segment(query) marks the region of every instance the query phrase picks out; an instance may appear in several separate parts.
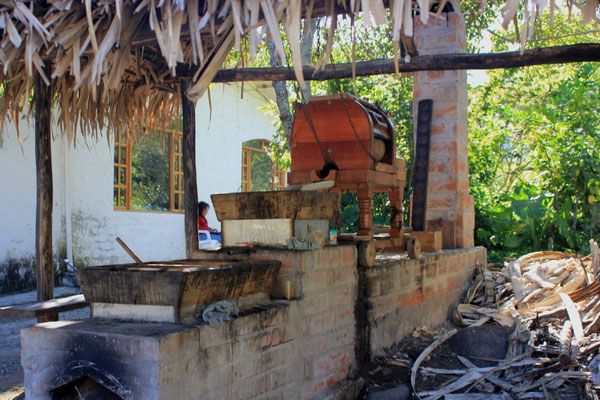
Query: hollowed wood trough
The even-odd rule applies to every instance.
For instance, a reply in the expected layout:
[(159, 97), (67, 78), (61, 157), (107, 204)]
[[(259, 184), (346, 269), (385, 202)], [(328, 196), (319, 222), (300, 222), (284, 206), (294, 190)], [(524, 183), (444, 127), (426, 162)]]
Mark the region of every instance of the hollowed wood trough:
[(123, 264), (81, 268), (78, 272), (79, 281), (86, 300), (92, 303), (92, 316), (99, 317), (183, 323), (193, 322), (198, 319), (199, 313), (206, 305), (220, 300), (233, 299), (259, 293), (269, 293), (278, 277), (281, 261), (255, 261), (186, 260), (172, 262), (152, 262), (140, 264)]

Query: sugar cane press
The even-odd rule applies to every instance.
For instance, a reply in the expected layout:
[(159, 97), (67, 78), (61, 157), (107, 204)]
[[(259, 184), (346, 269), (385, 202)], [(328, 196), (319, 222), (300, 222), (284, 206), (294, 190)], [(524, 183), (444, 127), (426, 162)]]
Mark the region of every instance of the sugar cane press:
[[(312, 97), (307, 104), (298, 106), (292, 132), (291, 171), (288, 175), (288, 184), (303, 184), (327, 180), (332, 180), (336, 184), (328, 191), (337, 193), (352, 192), (356, 193), (359, 203), (359, 229), (355, 237), (359, 242), (359, 260), (362, 264), (373, 265), (376, 247), (389, 246), (403, 246), (402, 202), (406, 180), (405, 160), (396, 157), (395, 133), (393, 125), (383, 110), (376, 106), (347, 94), (340, 95)], [(391, 210), (389, 237), (386, 241), (373, 242), (374, 235), (371, 208), (373, 196), (377, 192), (388, 192)]]

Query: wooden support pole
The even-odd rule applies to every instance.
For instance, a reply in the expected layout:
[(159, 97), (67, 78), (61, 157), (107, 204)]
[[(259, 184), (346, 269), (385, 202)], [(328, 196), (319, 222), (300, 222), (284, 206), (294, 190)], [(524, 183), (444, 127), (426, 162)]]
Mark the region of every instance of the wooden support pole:
[(184, 195), (185, 229), (186, 253), (188, 259), (192, 258), (194, 253), (199, 250), (198, 241), (198, 202), (197, 185), (195, 139), (196, 135), (195, 122), (195, 103), (190, 100), (186, 95), (187, 88), (189, 87), (189, 80), (181, 79), (181, 97), (182, 103), (183, 125), (182, 151), (183, 155), (183, 179)]
[[(408, 63), (400, 59), (399, 66), (399, 72), (404, 73), (432, 70), (483, 70), (503, 68), (511, 68), (536, 65), (600, 61), (600, 44), (578, 44), (525, 50), (522, 55), (519, 51), (496, 53), (472, 54), (467, 53), (430, 55), (412, 57)], [(212, 82), (261, 81), (276, 81), (295, 80), (296, 76), (293, 69), (289, 67), (278, 67), (274, 68), (244, 68), (219, 70)], [(321, 71), (317, 72), (314, 66), (303, 66), (304, 79), (321, 81), (335, 79), (350, 78), (354, 75), (352, 63), (326, 65)], [(394, 59), (379, 59), (373, 60), (356, 62), (354, 69), (356, 76), (366, 76), (396, 73)], [(196, 71), (178, 67), (178, 76), (190, 76)]]
[(357, 190), (357, 196), (359, 204), (359, 229), (357, 233), (358, 236), (373, 236), (372, 215), (372, 201), (374, 193), (372, 187), (360, 188), (362, 189)]
[(402, 190), (404, 188), (394, 188), (388, 192), (390, 204), (391, 211), (390, 220), (390, 236), (393, 238), (399, 238), (403, 236), (403, 224), (402, 203), (402, 199), (403, 195)]
[[(37, 194), (36, 201), (36, 250), (37, 298), (39, 302), (49, 300), (54, 297), (54, 276), (52, 256), (52, 226), (53, 192), (51, 145), (51, 87), (46, 85), (40, 75), (36, 74), (34, 91), (35, 103), (35, 149), (37, 185), (36, 190)], [(39, 317), (37, 322), (42, 322), (58, 320), (57, 313)], [(46, 66), (46, 75), (50, 77), (50, 69)]]

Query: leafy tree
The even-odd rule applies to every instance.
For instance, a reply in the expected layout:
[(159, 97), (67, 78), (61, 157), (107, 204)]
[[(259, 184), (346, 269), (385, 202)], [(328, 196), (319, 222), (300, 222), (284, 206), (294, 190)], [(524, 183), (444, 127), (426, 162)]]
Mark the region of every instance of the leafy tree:
[[(600, 235), (600, 223), (597, 200), (600, 196), (600, 117), (597, 112), (600, 106), (600, 66), (592, 63), (577, 63), (565, 65), (540, 66), (489, 72), (490, 82), (471, 91), (469, 118), (469, 153), (472, 193), (475, 197), (476, 213), (477, 242), (490, 248), (500, 259), (503, 255), (550, 248), (564, 250), (588, 251), (588, 239)], [(548, 45), (566, 44), (582, 40), (571, 35), (576, 23), (557, 16), (552, 29), (547, 20), (536, 33), (539, 38), (553, 37), (542, 41)], [(494, 49), (506, 49), (516, 33), (495, 34)], [(583, 36), (584, 40), (599, 40), (598, 33)]]
[(131, 197), (132, 209), (137, 210), (158, 210), (165, 211), (169, 210), (169, 176), (170, 172), (169, 155), (168, 135), (150, 135), (137, 142), (132, 145), (132, 167), (131, 172), (132, 190)]

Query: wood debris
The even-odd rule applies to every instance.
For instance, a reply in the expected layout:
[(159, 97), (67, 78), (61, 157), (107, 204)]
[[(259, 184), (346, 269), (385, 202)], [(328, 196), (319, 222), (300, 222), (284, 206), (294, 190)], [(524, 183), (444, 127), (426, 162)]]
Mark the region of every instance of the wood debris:
[[(527, 254), (501, 268), (481, 266), (461, 305), (456, 308), (453, 319), (456, 324), (469, 327), (492, 323), (510, 327), (509, 344), (505, 360), (500, 360), (494, 367), (480, 367), (475, 364), (476, 360), (455, 356), (465, 368), (432, 368), (436, 366), (421, 366), (422, 361), (437, 347), (457, 331), (452, 330), (441, 336), (419, 356), (412, 367), (411, 383), (418, 397), (430, 400), (443, 398), (462, 399), (497, 398), (515, 399), (544, 398), (581, 398), (598, 399), (594, 383), (599, 379), (598, 372), (600, 341), (598, 315), (600, 305), (596, 242), (591, 242), (592, 256), (584, 257), (564, 253), (547, 251)], [(446, 384), (435, 390), (418, 389), (416, 378), (420, 374), (431, 376), (448, 376)]]

